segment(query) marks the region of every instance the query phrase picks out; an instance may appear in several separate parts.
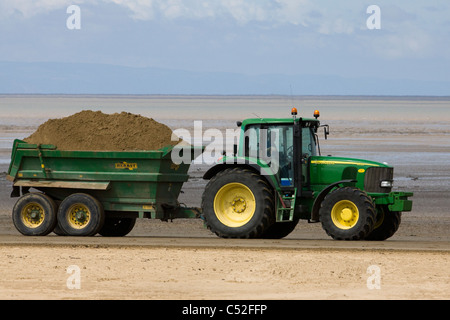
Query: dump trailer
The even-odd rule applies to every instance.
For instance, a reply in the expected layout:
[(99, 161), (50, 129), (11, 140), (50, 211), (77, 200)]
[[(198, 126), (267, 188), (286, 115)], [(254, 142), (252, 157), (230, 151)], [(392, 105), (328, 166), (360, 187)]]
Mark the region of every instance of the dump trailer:
[[(178, 199), (183, 183), (188, 180), (188, 171), (190, 164), (174, 164), (171, 159), (172, 146), (152, 151), (59, 151), (55, 145), (42, 145), (30, 144), (15, 139), (7, 178), (14, 182), (11, 197), (21, 196), (13, 208), (13, 221), (18, 231), (26, 235), (45, 235), (53, 231), (59, 235), (90, 236), (98, 233), (104, 236), (123, 236), (131, 231), (137, 218), (149, 218), (167, 220), (177, 218), (194, 218), (200, 216), (199, 208), (187, 208), (179, 204)], [(40, 192), (29, 192), (30, 187)]]
[(45, 235), (51, 232), (61, 235), (88, 236), (99, 234), (105, 236), (124, 236), (131, 231), (137, 218), (148, 218), (166, 220), (180, 218), (202, 218), (209, 229), (220, 237), (229, 238), (283, 238), (293, 231), (299, 221), (319, 222), (327, 234), (337, 240), (384, 240), (392, 236), (399, 228), (402, 213), (412, 209), (411, 192), (393, 191), (393, 168), (387, 164), (366, 160), (320, 155), (318, 131), (323, 127), (326, 139), (330, 127), (320, 124), (318, 111), (310, 118), (297, 118), (297, 110), (293, 107), (290, 118), (247, 119), (236, 124), (240, 127), (239, 143), (233, 147), (234, 151), (221, 157), (203, 176), (208, 182), (203, 193), (201, 208), (190, 208), (181, 205), (177, 200), (183, 184), (188, 180), (189, 161), (175, 163), (171, 155), (173, 151), (191, 154), (191, 160), (203, 152), (203, 148), (190, 146), (178, 147), (168, 146), (158, 150), (144, 151), (63, 151), (52, 145), (37, 145), (18, 140), (14, 142), (7, 178), (14, 183), (11, 196), (19, 198), (13, 209), (13, 221), (18, 231), (25, 235)]

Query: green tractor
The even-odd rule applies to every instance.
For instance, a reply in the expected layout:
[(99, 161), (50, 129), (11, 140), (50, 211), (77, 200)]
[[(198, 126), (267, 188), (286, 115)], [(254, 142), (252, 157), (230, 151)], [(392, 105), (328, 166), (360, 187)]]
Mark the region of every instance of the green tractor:
[(209, 180), (202, 197), (202, 214), (209, 229), (220, 237), (231, 238), (283, 238), (293, 231), (300, 219), (321, 223), (327, 234), (336, 240), (384, 240), (392, 236), (398, 229), (403, 211), (412, 211), (412, 201), (407, 199), (414, 194), (407, 192), (392, 192), (393, 180), (393, 168), (385, 164), (366, 160), (326, 156), (321, 156), (317, 134), (319, 128), (324, 127), (325, 139), (329, 133), (329, 125), (321, 125), (318, 119), (319, 111), (314, 111), (314, 118), (296, 118), (297, 110), (292, 108), (292, 118), (276, 119), (248, 119), (237, 123), (240, 127), (239, 148), (235, 147), (235, 153), (223, 157), (204, 174), (204, 179)]

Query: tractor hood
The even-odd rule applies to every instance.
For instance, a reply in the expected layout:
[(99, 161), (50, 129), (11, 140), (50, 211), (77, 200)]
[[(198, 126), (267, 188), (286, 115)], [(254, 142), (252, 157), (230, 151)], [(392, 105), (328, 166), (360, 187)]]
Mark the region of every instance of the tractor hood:
[(344, 180), (356, 180), (356, 185), (355, 186), (370, 192), (386, 192), (391, 191), (387, 188), (380, 188), (381, 181), (390, 181), (392, 184), (393, 174), (393, 168), (385, 164), (373, 161), (358, 159), (338, 157), (312, 156), (310, 162), (310, 175), (311, 179), (310, 183), (314, 185), (328, 185), (334, 182)]
[(316, 164), (332, 166), (338, 165), (339, 166), (343, 166), (348, 167), (346, 166), (359, 167), (391, 167), (386, 164), (368, 160), (351, 158), (336, 157), (326, 156), (311, 156), (311, 164)]

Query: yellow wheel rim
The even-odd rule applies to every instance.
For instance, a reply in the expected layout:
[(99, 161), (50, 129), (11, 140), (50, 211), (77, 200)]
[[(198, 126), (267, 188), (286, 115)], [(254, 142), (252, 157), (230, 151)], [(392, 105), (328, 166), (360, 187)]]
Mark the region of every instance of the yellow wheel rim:
[(355, 226), (358, 221), (359, 217), (359, 211), (356, 205), (351, 201), (347, 200), (343, 200), (336, 203), (333, 207), (331, 211), (331, 217), (333, 222), (338, 228), (343, 229), (350, 229)]
[(78, 229), (82, 229), (87, 225), (88, 225), (91, 217), (91, 213), (90, 211), (85, 205), (81, 204), (74, 204), (69, 208), (67, 217), (69, 225), (73, 228)]
[(29, 228), (36, 228), (40, 226), (44, 221), (45, 217), (45, 211), (43, 207), (39, 204), (38, 203), (30, 202), (22, 209), (21, 214), (21, 218), (23, 223)]
[(214, 199), (214, 209), (216, 216), (220, 222), (229, 227), (240, 227), (248, 223), (252, 218), (255, 212), (256, 204), (255, 198), (251, 190), (243, 184), (239, 183), (229, 183), (221, 188), (217, 193)]

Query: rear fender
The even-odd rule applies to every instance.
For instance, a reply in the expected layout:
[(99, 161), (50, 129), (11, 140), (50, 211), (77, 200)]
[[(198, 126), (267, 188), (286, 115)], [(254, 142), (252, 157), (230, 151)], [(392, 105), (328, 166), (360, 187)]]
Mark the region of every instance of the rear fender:
[(248, 169), (254, 172), (264, 178), (271, 187), (275, 190), (279, 190), (279, 184), (275, 177), (274, 173), (270, 171), (270, 168), (266, 168), (262, 166), (256, 162), (251, 160), (252, 159), (237, 157), (227, 157), (225, 160), (225, 158), (212, 167), (203, 175), (203, 179), (209, 180), (213, 177), (218, 173), (226, 169), (230, 168), (234, 168), (238, 167)]

